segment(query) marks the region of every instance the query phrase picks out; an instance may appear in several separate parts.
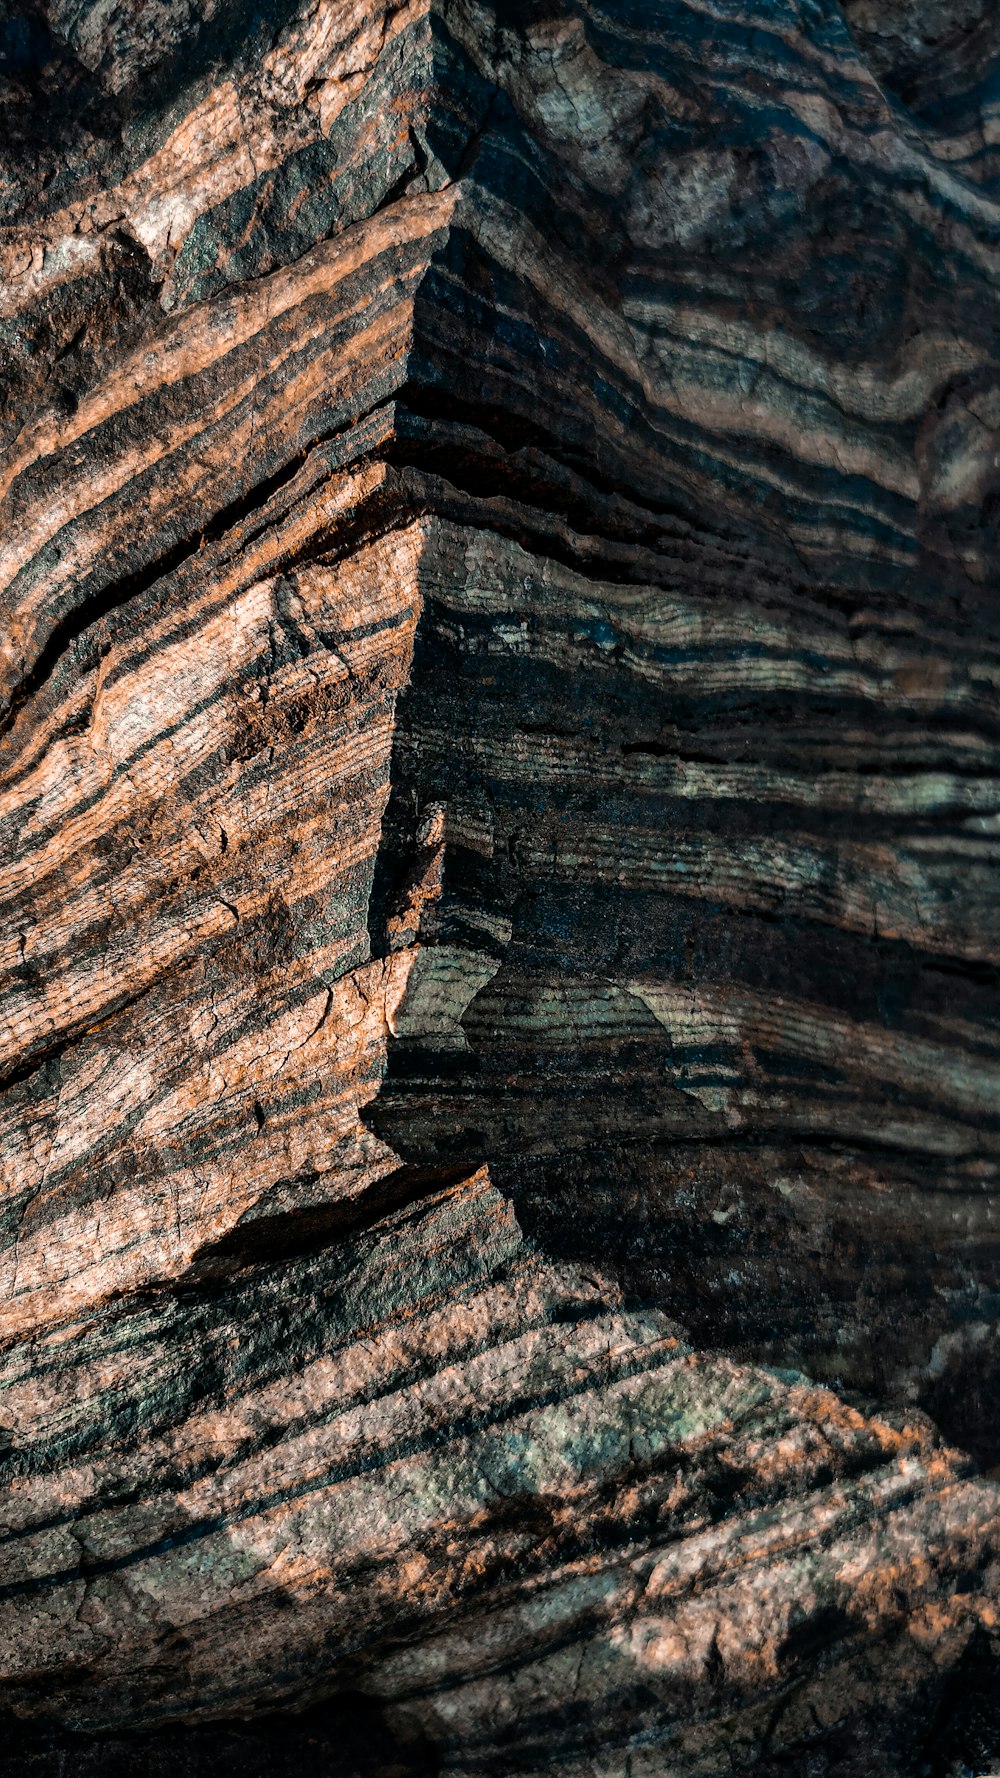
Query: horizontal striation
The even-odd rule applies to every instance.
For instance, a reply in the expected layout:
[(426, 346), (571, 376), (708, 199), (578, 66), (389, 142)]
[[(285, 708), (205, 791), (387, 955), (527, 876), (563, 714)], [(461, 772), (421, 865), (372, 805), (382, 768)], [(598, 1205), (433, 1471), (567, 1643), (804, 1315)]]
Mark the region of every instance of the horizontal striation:
[[(841, 1384), (928, 1400), (992, 1461), (995, 1444), (974, 1376), (991, 1370), (998, 1310), (994, 1227), (1000, 1073), (996, 1011), (996, 767), (987, 702), (989, 643), (949, 650), (944, 670), (937, 624), (899, 604), (891, 627), (852, 633), (844, 612), (774, 588), (759, 615), (721, 593), (675, 584), (667, 542), (657, 550), (665, 586), (582, 573), (505, 535), (437, 519), (420, 562), (423, 603), (411, 686), (397, 737), (388, 833), (402, 845), (408, 808), (443, 808), (441, 891), (417, 918), (397, 911), (385, 928), (390, 951), (415, 933), (427, 942), (396, 1013), (388, 1079), (368, 1118), (413, 1163), (487, 1160), (537, 1229), (575, 1256), (614, 1252), (637, 1289), (655, 1294), (704, 1336), (819, 1370)], [(970, 1372), (969, 1405), (940, 1403), (940, 1366)]]

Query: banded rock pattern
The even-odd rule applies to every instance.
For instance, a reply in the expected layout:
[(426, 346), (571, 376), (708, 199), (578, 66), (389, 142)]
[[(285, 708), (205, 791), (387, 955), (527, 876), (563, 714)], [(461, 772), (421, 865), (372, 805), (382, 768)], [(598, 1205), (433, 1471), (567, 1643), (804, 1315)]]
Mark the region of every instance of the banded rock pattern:
[(997, 57), (993, 16), (970, 0), (521, 3), (28, 2), (0, 26), (0, 503), (0, 1159), (11, 1623), (0, 1701), (39, 1731), (116, 1733), (365, 1694), (397, 1735), (461, 1770), (669, 1771), (899, 1771), (961, 1752), (948, 1689), (990, 1669), (997, 1617), (995, 1495), (929, 1428), (996, 1465), (1000, 1321), (998, 1250), (997, 527), (1000, 516)]
[(887, 1771), (936, 1715), (950, 1658), (993, 1624), (1000, 1529), (997, 1489), (971, 1480), (925, 1425), (866, 1420), (823, 1389), (692, 1352), (658, 1311), (624, 1311), (608, 1279), (552, 1267), (523, 1243), (507, 1202), (480, 1176), (392, 1216), (368, 1233), (230, 1283), (105, 1312), (46, 1337), (4, 1367), (0, 1400), (17, 1431), (8, 1454), (3, 1526), (4, 1696), (19, 1714), (105, 1730), (310, 1700), (330, 1676), (377, 1697), (405, 1747), (424, 1732), (450, 1771), (549, 1771), (556, 1746), (561, 1770), (714, 1770), (755, 1765), (839, 1736), (848, 1750), (875, 1713)]

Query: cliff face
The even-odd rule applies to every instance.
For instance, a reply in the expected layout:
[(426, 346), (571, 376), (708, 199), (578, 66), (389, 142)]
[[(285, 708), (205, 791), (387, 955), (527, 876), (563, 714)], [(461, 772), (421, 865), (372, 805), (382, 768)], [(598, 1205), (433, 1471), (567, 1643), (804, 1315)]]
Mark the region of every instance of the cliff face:
[(45, 0), (0, 22), (0, 499), (0, 847), (3, 1595), (0, 1690), (16, 1772), (406, 1771), (948, 1775), (985, 1772), (1000, 1749), (994, 1697), (1000, 1570), (1000, 1463), (1000, 1268), (997, 1245), (1000, 400), (1000, 32), (981, 0), (732, 0), (731, 5), (203, 0)]

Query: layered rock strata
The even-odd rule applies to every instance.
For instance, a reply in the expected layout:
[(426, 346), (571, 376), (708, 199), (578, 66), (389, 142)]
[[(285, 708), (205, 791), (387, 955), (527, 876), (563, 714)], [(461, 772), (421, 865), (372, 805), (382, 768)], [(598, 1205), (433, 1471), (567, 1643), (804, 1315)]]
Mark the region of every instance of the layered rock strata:
[(17, 1718), (103, 1731), (314, 1703), (335, 1684), (377, 1699), (404, 1748), (426, 1740), (455, 1772), (614, 1771), (774, 1770), (783, 1753), (838, 1745), (843, 1760), (881, 1754), (889, 1772), (936, 1721), (955, 1657), (995, 1628), (1000, 1529), (998, 1489), (968, 1477), (926, 1424), (864, 1417), (810, 1382), (692, 1352), (659, 1311), (624, 1309), (607, 1277), (550, 1265), (524, 1243), (508, 1204), (482, 1174), (397, 1212), (366, 1233), (220, 1281), (105, 1310), (10, 1354), (0, 1384), (12, 1432), (3, 1499), (4, 1699)]
[(363, 1696), (392, 1744), (460, 1771), (716, 1771), (919, 1772), (992, 1757), (989, 1721), (958, 1727), (956, 1688), (989, 1697), (999, 1601), (995, 1485), (973, 1477), (999, 1462), (997, 682), (999, 40), (975, 1), (543, 4), (43, 3), (0, 24), (0, 501), (0, 1146), (7, 1632), (0, 1687), (26, 1761), (65, 1758), (45, 1736), (150, 1734)]

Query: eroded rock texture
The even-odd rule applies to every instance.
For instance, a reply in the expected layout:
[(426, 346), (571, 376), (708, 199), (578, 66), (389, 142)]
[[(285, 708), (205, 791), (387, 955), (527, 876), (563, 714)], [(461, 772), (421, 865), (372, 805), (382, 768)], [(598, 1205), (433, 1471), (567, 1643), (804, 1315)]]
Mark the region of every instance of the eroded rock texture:
[(16, 0), (0, 21), (0, 700), (0, 1177), (2, 1181), (0, 1699), (12, 1772), (411, 1774), (963, 1778), (998, 1761), (999, 1488), (1000, 1276), (997, 1247), (1000, 381), (1000, 32), (982, 0), (509, 0)]

